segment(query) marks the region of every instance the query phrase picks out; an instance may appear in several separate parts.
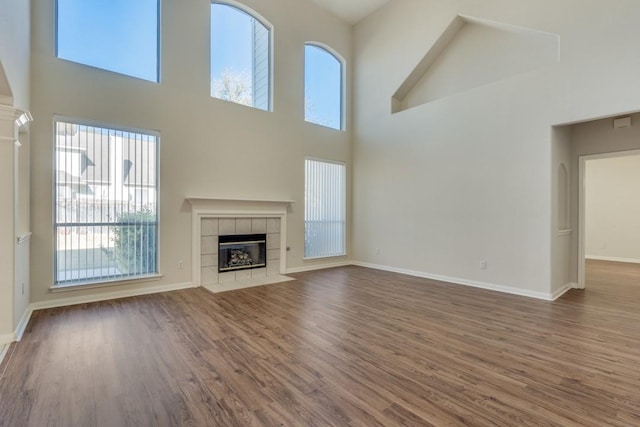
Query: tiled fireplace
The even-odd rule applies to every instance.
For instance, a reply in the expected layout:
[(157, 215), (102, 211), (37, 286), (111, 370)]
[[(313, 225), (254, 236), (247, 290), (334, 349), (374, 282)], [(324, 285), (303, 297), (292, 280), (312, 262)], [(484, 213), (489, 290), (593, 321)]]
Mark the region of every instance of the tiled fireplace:
[[(192, 206), (192, 217), (193, 259), (192, 272), (194, 284), (201, 285), (214, 292), (287, 280), (283, 275), (286, 271), (286, 224), (287, 214), (293, 202), (272, 200), (247, 200), (204, 198), (187, 198)], [(260, 242), (261, 235), (264, 240), (264, 260), (259, 260), (261, 254), (258, 249), (252, 249), (236, 243), (247, 243), (251, 245), (255, 242)], [(221, 259), (232, 264), (230, 268), (221, 264)], [(230, 248), (227, 254), (221, 253), (221, 246), (223, 251)]]
[[(280, 274), (280, 238), (281, 222), (280, 218), (255, 217), (225, 218), (210, 217), (201, 219), (201, 285), (208, 285), (236, 281), (249, 278), (258, 278)], [(220, 250), (219, 246), (220, 236), (243, 236), (263, 233), (266, 237), (266, 266), (257, 268), (250, 268), (225, 271), (220, 271)]]
[(218, 272), (225, 272), (261, 268), (266, 268), (266, 234), (261, 233), (255, 234), (225, 235), (218, 236)]

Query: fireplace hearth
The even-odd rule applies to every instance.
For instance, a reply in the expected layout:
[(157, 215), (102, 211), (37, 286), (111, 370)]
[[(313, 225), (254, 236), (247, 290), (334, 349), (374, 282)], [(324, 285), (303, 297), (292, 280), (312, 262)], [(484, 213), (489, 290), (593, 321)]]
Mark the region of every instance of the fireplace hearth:
[(250, 234), (246, 235), (233, 235), (219, 236), (218, 251), (219, 257), (218, 272), (223, 272), (236, 271), (248, 269), (262, 268), (266, 267), (266, 234)]

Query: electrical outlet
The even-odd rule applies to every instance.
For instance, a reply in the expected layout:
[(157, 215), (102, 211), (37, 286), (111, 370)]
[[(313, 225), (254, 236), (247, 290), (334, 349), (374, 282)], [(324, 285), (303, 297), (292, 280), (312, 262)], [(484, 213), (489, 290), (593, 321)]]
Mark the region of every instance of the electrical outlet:
[(184, 269), (184, 261), (182, 260), (178, 260), (177, 264), (177, 268), (180, 269)]
[(381, 252), (379, 248), (376, 248), (375, 253), (376, 255), (380, 255), (380, 251)]
[(485, 261), (480, 261), (480, 269), (485, 270), (486, 270), (487, 266), (487, 262)]

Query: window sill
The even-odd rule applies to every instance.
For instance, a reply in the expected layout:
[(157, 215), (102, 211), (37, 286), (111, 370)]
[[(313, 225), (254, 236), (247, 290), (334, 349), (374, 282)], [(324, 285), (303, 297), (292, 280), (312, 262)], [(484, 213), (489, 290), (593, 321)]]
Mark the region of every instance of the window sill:
[(317, 126), (321, 128), (327, 129), (343, 133), (346, 133), (346, 129), (343, 127), (338, 128), (330, 126), (331, 125), (326, 125), (318, 123), (308, 120), (305, 119), (305, 123), (308, 123)]
[(323, 259), (336, 258), (345, 257), (348, 255), (345, 253), (341, 254), (331, 255), (322, 256), (310, 257), (303, 257), (303, 260), (319, 260)]
[(93, 282), (81, 282), (65, 285), (54, 285), (49, 288), (49, 292), (54, 293), (74, 291), (81, 290), (116, 286), (157, 281), (165, 277), (159, 273), (127, 279), (117, 279), (109, 281)]

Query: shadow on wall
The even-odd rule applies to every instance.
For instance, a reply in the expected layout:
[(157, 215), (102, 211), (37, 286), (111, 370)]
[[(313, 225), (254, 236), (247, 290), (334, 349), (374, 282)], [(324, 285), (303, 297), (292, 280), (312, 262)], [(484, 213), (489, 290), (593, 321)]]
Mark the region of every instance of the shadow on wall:
[(559, 36), (535, 30), (459, 15), (452, 22), (392, 97), (392, 113), (397, 113), (451, 95), (532, 71), (557, 62), (559, 58)]

